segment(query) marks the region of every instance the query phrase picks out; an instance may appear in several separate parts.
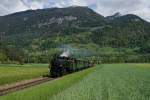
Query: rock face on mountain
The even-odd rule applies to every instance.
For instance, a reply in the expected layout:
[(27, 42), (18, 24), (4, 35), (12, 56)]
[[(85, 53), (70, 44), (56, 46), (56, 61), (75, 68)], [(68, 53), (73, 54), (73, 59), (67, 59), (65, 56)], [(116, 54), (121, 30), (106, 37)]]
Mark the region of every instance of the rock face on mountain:
[(48, 50), (54, 49), (63, 44), (67, 44), (77, 46), (78, 44), (78, 48), (86, 45), (88, 49), (92, 46), (95, 46), (91, 49), (104, 47), (119, 48), (129, 48), (133, 49), (137, 47), (136, 52), (149, 53), (150, 35), (150, 23), (137, 16), (132, 14), (124, 15), (117, 13), (111, 16), (105, 17), (95, 12), (91, 9), (87, 7), (68, 7), (66, 8), (51, 8), (45, 9), (31, 10), (20, 12), (0, 17), (0, 33), (1, 38), (0, 43), (1, 47), (14, 48), (21, 48), (27, 54), (37, 51), (41, 55), (43, 51)]
[(8, 15), (1, 18), (0, 19), (0, 32), (4, 32), (7, 34), (25, 34), (30, 33), (41, 34), (46, 33), (50, 34), (54, 32), (62, 32), (63, 34), (63, 30), (70, 28), (75, 28), (75, 29), (79, 27), (93, 27), (101, 25), (105, 24), (104, 23), (104, 17), (96, 13), (92, 10), (86, 7), (69, 7), (67, 8), (54, 8), (35, 10), (31, 10), (13, 14), (12, 15)]

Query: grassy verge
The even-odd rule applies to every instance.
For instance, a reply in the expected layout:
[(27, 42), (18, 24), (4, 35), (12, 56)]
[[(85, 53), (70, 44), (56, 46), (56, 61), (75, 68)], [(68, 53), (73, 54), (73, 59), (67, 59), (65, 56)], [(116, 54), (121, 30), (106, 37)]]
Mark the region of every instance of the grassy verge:
[(150, 100), (150, 64), (108, 64), (104, 64), (106, 65), (97, 66), (97, 69), (91, 74), (78, 83), (63, 91), (58, 94), (55, 95), (51, 98), (48, 100)]
[(41, 76), (44, 74), (47, 74), (48, 72), (48, 65), (46, 64), (27, 64), (23, 65), (7, 64), (0, 64), (0, 85), (3, 85), (4, 84), (16, 82), (21, 80), (30, 79)]
[(81, 80), (87, 75), (92, 72), (92, 71), (96, 69), (93, 67), (94, 68), (90, 68), (86, 70), (74, 73), (60, 78), (46, 83), (36, 86), (20, 91), (0, 97), (0, 100), (49, 100), (49, 98), (55, 94), (59, 93), (69, 87)]

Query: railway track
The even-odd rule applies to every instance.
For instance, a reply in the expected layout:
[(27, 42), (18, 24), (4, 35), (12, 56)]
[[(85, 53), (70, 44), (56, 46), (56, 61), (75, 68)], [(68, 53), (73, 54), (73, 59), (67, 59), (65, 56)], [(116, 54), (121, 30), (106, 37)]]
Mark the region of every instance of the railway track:
[(45, 77), (46, 78), (41, 78), (41, 79), (30, 82), (24, 83), (17, 85), (6, 88), (2, 89), (0, 89), (0, 96), (6, 95), (6, 94), (10, 93), (24, 89), (29, 87), (37, 85), (42, 83), (47, 82), (51, 80), (53, 80), (53, 78)]

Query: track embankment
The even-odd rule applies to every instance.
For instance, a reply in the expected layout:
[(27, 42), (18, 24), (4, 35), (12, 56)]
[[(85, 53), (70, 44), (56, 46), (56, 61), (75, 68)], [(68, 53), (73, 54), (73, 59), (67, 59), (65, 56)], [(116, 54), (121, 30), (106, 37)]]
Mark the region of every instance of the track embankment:
[(19, 82), (12, 84), (1, 86), (0, 87), (0, 96), (5, 95), (9, 93), (21, 90), (26, 88), (40, 84), (48, 81), (53, 80), (53, 78), (45, 77), (41, 78), (38, 78), (25, 81)]

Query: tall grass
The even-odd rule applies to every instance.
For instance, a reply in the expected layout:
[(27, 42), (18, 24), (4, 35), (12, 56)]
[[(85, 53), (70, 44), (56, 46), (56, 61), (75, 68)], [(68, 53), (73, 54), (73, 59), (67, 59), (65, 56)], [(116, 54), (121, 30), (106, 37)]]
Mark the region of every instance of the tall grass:
[(82, 80), (82, 81), (66, 90), (61, 92), (60, 93), (55, 95), (51, 98), (48, 100), (150, 100), (150, 63), (149, 65), (139, 64), (141, 65), (135, 64), (111, 64), (109, 65), (105, 65), (97, 66), (97, 69), (91, 74)]

